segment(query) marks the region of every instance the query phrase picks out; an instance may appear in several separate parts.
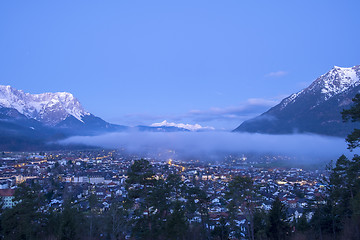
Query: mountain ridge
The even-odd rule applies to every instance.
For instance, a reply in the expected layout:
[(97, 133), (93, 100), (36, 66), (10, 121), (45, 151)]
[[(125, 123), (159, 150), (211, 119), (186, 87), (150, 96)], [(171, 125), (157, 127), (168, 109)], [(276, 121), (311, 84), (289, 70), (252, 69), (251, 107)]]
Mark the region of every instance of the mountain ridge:
[(41, 122), (47, 125), (54, 126), (65, 119), (70, 115), (82, 122), (82, 117), (91, 114), (85, 110), (80, 103), (71, 93), (63, 92), (34, 94), (26, 93), (22, 90), (18, 90), (8, 85), (6, 86), (0, 84), (0, 107), (13, 108), (28, 118), (32, 118)]
[(52, 147), (59, 148), (56, 144), (51, 145), (49, 142), (54, 142), (71, 136), (80, 135), (96, 135), (108, 132), (121, 131), (127, 128), (123, 126), (109, 123), (85, 110), (80, 103), (71, 93), (63, 92), (49, 93), (31, 94), (8, 86), (0, 85), (0, 136), (1, 134), (0, 147), (1, 150), (14, 150), (46, 148)]
[(351, 68), (343, 68), (335, 66), (329, 71), (319, 77), (306, 88), (285, 98), (278, 104), (259, 116), (244, 122), (238, 127), (232, 131), (237, 132), (249, 132), (256, 133), (279, 134), (304, 133), (311, 133), (342, 137), (347, 135), (356, 125), (353, 123), (343, 123), (341, 116), (341, 111), (346, 108), (349, 108), (352, 103), (352, 99), (356, 94), (360, 92), (360, 64)]
[[(85, 110), (79, 101), (75, 98), (73, 94), (66, 92), (31, 94), (14, 88), (10, 86), (0, 85), (0, 137), (0, 150), (14, 150), (48, 148), (50, 142), (56, 142), (65, 138), (78, 135), (89, 136), (119, 131), (133, 131), (166, 132), (191, 131), (185, 128), (193, 125), (169, 126), (165, 125), (153, 126), (141, 126), (131, 127), (109, 123)], [(58, 148), (58, 145), (52, 146)]]

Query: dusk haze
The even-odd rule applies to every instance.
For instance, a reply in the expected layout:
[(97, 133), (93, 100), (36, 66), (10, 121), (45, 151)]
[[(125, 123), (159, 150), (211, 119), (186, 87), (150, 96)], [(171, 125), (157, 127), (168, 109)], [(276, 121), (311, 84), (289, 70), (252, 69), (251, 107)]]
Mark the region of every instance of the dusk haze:
[(62, 1), (0, 1), (0, 240), (268, 240), (353, 240), (360, 239), (360, 69), (360, 2), (354, 0), (280, 1), (223, 1), (205, 0), (187, 1), (142, 0), (136, 1), (94, 0)]

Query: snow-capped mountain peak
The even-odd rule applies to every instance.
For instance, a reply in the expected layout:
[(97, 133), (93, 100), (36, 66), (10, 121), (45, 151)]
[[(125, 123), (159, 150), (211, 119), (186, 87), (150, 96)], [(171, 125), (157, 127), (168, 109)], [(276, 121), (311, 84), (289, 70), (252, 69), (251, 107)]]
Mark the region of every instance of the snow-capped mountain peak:
[(329, 72), (323, 75), (314, 82), (309, 88), (310, 91), (316, 88), (321, 88), (321, 93), (325, 95), (325, 100), (326, 100), (335, 95), (342, 92), (346, 91), (349, 87), (353, 87), (359, 85), (360, 81), (359, 80), (359, 76), (360, 72), (358, 67), (346, 68), (339, 67), (335, 66)]
[(6, 86), (0, 85), (0, 107), (12, 108), (29, 118), (35, 119), (48, 125), (53, 126), (70, 116), (74, 117), (80, 121), (82, 121), (83, 116), (91, 114), (86, 112), (77, 99), (70, 93), (65, 92), (49, 93), (35, 94), (25, 93), (21, 90), (14, 89), (10, 86)]
[(327, 100), (336, 95), (342, 93), (359, 85), (360, 85), (360, 65), (348, 68), (346, 68), (335, 66), (329, 71), (318, 78), (308, 87), (298, 92), (291, 95), (287, 98), (282, 101), (281, 106), (282, 109), (286, 107), (289, 103), (294, 103), (299, 96), (308, 94), (317, 95), (318, 99), (316, 105), (322, 102)]
[(207, 127), (202, 127), (201, 125), (197, 124), (192, 125), (190, 124), (176, 123), (168, 122), (165, 120), (159, 123), (154, 123), (150, 125), (153, 127), (174, 127), (186, 129), (192, 131), (209, 130), (215, 130), (213, 129), (215, 128), (206, 126)]
[(341, 113), (344, 109), (348, 109), (353, 104), (352, 100), (356, 94), (360, 93), (360, 65), (349, 68), (345, 68), (336, 66), (326, 73), (317, 78), (310, 86), (282, 100), (281, 103), (273, 107), (266, 112), (255, 118), (243, 122), (235, 131), (244, 131), (249, 132), (281, 134), (298, 133), (313, 133), (336, 136), (345, 136), (356, 127), (356, 123), (344, 123), (342, 119)]

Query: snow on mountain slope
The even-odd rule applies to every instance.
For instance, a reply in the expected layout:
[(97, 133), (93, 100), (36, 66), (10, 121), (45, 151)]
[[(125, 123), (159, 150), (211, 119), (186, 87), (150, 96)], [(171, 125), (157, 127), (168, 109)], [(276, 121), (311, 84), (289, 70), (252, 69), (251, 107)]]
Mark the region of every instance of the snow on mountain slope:
[(296, 132), (313, 133), (336, 136), (346, 136), (356, 127), (356, 123), (344, 123), (342, 120), (341, 112), (351, 106), (352, 100), (356, 94), (360, 93), (360, 65), (349, 68), (344, 68), (336, 66), (326, 73), (317, 78), (310, 86), (284, 99), (278, 104), (259, 116), (244, 122), (237, 128), (233, 131), (265, 133), (276, 134), (287, 134)]
[(284, 109), (288, 104), (293, 103), (301, 96), (310, 94), (318, 96), (318, 100), (314, 106), (319, 104), (324, 101), (326, 101), (332, 97), (336, 95), (344, 92), (351, 88), (357, 87), (360, 83), (360, 65), (349, 68), (344, 68), (336, 66), (328, 72), (322, 75), (318, 78), (308, 87), (298, 92), (293, 94), (286, 98), (281, 102), (281, 109)]
[(192, 131), (209, 130), (215, 130), (213, 129), (215, 128), (206, 126), (207, 127), (202, 127), (201, 125), (197, 124), (193, 125), (189, 124), (178, 123), (180, 124), (168, 122), (165, 119), (163, 122), (159, 123), (155, 123), (151, 124), (151, 127), (174, 127), (186, 129)]
[(84, 110), (79, 101), (70, 93), (65, 92), (49, 93), (35, 94), (25, 93), (21, 90), (14, 89), (10, 86), (6, 86), (0, 85), (0, 107), (13, 108), (15, 109), (25, 116), (39, 121), (47, 125), (53, 126), (71, 116), (73, 116), (81, 122), (83, 117), (91, 114)]

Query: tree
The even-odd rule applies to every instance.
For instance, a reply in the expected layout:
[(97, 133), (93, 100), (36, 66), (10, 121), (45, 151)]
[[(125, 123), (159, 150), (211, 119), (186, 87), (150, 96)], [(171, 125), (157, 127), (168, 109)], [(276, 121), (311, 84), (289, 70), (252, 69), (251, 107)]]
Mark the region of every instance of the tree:
[(90, 194), (89, 199), (88, 199), (90, 211), (88, 216), (89, 228), (89, 239), (93, 239), (92, 238), (94, 234), (94, 220), (96, 217), (95, 215), (96, 209), (98, 202), (97, 196), (94, 194)]
[(279, 240), (286, 239), (287, 237), (290, 233), (290, 227), (287, 219), (287, 215), (285, 205), (280, 201), (278, 197), (276, 197), (274, 203), (273, 201), (271, 209), (268, 215), (267, 231), (267, 235), (270, 240)]
[(123, 239), (128, 226), (127, 221), (128, 216), (127, 212), (123, 207), (121, 203), (118, 199), (112, 197), (110, 208), (106, 213), (106, 223), (107, 231), (109, 235), (111, 240), (122, 239)]
[[(336, 166), (337, 170), (344, 175), (344, 179), (345, 191), (341, 191), (343, 198), (344, 213), (349, 215), (345, 222), (345, 228), (343, 234), (350, 232), (350, 235), (360, 238), (360, 171), (360, 157), (356, 154), (351, 161), (342, 162), (343, 164), (339, 166)], [(356, 96), (352, 99), (354, 104), (350, 109), (344, 110), (341, 113), (344, 121), (360, 122), (360, 94), (356, 94)], [(346, 140), (348, 143), (348, 149), (352, 150), (360, 146), (360, 129), (355, 128), (352, 133), (347, 136)], [(346, 239), (350, 239), (348, 235)]]
[[(320, 239), (329, 235), (334, 239), (338, 238), (343, 239), (358, 239), (360, 235), (360, 223), (358, 207), (360, 203), (360, 157), (356, 154), (352, 159), (348, 159), (344, 154), (337, 159), (335, 164), (331, 163), (328, 167), (329, 177), (324, 179), (324, 185), (326, 186), (325, 193), (322, 199), (318, 199), (317, 203), (314, 207), (314, 214), (310, 222), (313, 228), (314, 229), (318, 229), (318, 235)], [(360, 94), (357, 94), (353, 99), (354, 105), (349, 109), (341, 111), (344, 122), (351, 120), (352, 122), (356, 122), (360, 121)], [(347, 136), (348, 147), (351, 151), (360, 146), (360, 129), (354, 129), (352, 133)]]
[(160, 235), (163, 226), (162, 221), (163, 214), (166, 209), (166, 191), (165, 184), (163, 179), (156, 180), (149, 161), (143, 159), (139, 160), (136, 160), (130, 167), (128, 171), (128, 177), (126, 181), (126, 187), (128, 194), (126, 207), (132, 211), (132, 235), (137, 239), (156, 239), (155, 237)]
[(355, 197), (351, 201), (352, 214), (350, 218), (349, 218), (344, 221), (344, 227), (343, 231), (341, 235), (341, 239), (347, 239), (351, 240), (360, 239), (360, 193), (357, 193)]
[(296, 225), (296, 230), (301, 232), (305, 232), (309, 229), (309, 225), (307, 219), (306, 214), (302, 214), (302, 216), (297, 220)]
[(260, 209), (255, 209), (253, 217), (254, 235), (254, 239), (260, 240), (262, 239), (266, 239), (266, 229), (267, 219), (267, 215), (265, 211)]
[[(331, 233), (334, 239), (341, 234), (345, 226), (350, 227), (349, 223), (357, 219), (355, 214), (358, 214), (356, 207), (353, 203), (357, 202), (357, 197), (360, 193), (360, 157), (356, 155), (350, 161), (346, 156), (342, 155), (337, 160), (334, 167), (330, 167), (330, 174), (327, 186), (327, 198), (326, 203), (323, 207), (323, 218), (328, 218), (328, 222), (331, 222)], [(359, 225), (353, 229), (354, 233), (359, 233)]]
[(2, 228), (4, 239), (34, 239), (38, 238), (43, 234), (44, 230), (42, 226), (46, 225), (47, 221), (47, 216), (38, 211), (40, 204), (42, 201), (40, 198), (39, 187), (35, 185), (31, 187), (23, 183), (18, 186), (15, 192), (15, 196), (14, 200), (18, 203), (12, 208), (3, 211), (2, 218)]
[(63, 210), (59, 216), (59, 239), (64, 240), (80, 239), (80, 233), (82, 219), (82, 215), (76, 208), (72, 207), (70, 202), (66, 202), (64, 205), (64, 209)]
[(185, 211), (181, 202), (179, 201), (175, 201), (172, 214), (169, 215), (166, 222), (166, 230), (165, 228), (166, 234), (166, 239), (172, 239), (176, 240), (185, 239), (185, 235), (187, 231), (188, 228), (186, 219), (185, 215)]
[(229, 227), (227, 226), (227, 222), (225, 218), (221, 217), (223, 218), (220, 218), (219, 224), (214, 227), (214, 229), (211, 234), (212, 234), (213, 238), (219, 240), (224, 240), (228, 239), (229, 235)]
[[(356, 95), (352, 100), (354, 104), (353, 105), (350, 109), (343, 110), (341, 113), (344, 122), (350, 121), (353, 122), (359, 122), (360, 120), (360, 94), (356, 94)], [(359, 146), (360, 146), (360, 129), (354, 129), (352, 133), (347, 136), (346, 140), (348, 143), (348, 149), (352, 150)]]
[(149, 191), (151, 191), (151, 189), (154, 185), (155, 181), (154, 174), (152, 170), (152, 166), (150, 165), (149, 161), (142, 159), (140, 160), (136, 160), (130, 167), (127, 174), (128, 177), (126, 181), (126, 189), (128, 190), (129, 200), (133, 200), (137, 198), (143, 198), (147, 196)]
[(209, 238), (210, 231), (209, 226), (209, 213), (208, 211), (209, 199), (205, 191), (199, 187), (193, 186), (195, 187), (187, 187), (185, 191), (186, 205), (185, 203), (187, 219), (195, 218), (200, 213), (200, 226), (194, 223), (192, 227), (195, 231), (197, 236), (201, 239), (205, 239)]
[(229, 201), (228, 207), (227, 205), (230, 221), (230, 228), (235, 234), (235, 236), (239, 238), (241, 235), (241, 227), (237, 224), (239, 213), (239, 209), (241, 210), (246, 218), (245, 226), (246, 232), (244, 233), (248, 239), (255, 239), (254, 234), (254, 216), (255, 206), (254, 199), (255, 195), (253, 182), (251, 178), (247, 177), (240, 176), (236, 176), (228, 185), (228, 190), (226, 194), (226, 197)]

